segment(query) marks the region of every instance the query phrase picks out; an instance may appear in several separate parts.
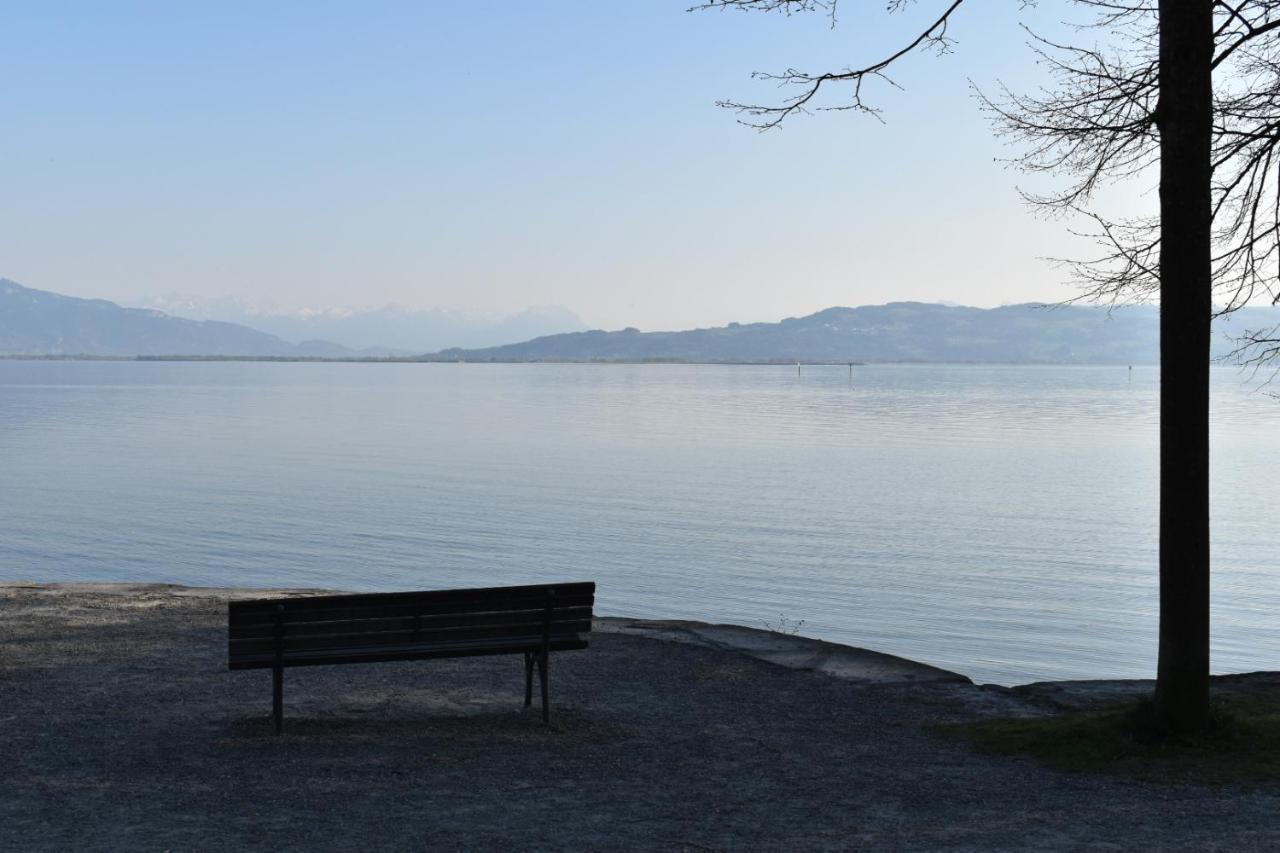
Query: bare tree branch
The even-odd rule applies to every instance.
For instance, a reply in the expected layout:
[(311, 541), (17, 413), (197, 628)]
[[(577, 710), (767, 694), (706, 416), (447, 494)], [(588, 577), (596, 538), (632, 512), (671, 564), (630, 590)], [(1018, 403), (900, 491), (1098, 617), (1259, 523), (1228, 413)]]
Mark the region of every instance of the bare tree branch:
[[(809, 106), (824, 88), (833, 84), (848, 84), (851, 90), (850, 101), (841, 105), (816, 107), (816, 109), (830, 111), (851, 110), (878, 116), (878, 111), (863, 100), (863, 85), (870, 80), (879, 80), (896, 87), (886, 73), (893, 64), (911, 53), (926, 50), (942, 53), (950, 52), (952, 41), (947, 34), (949, 21), (965, 0), (950, 0), (949, 4), (933, 22), (913, 39), (890, 55), (859, 68), (814, 74), (791, 68), (779, 73), (757, 72), (752, 75), (755, 79), (772, 81), (783, 87), (790, 86), (798, 87), (800, 91), (776, 104), (749, 103), (726, 100), (718, 102), (718, 106), (730, 109), (746, 117), (739, 122), (762, 131), (777, 128), (791, 115), (809, 111)], [(822, 10), (829, 11), (835, 24), (836, 0), (712, 0), (694, 9), (731, 9), (780, 12), (786, 14)], [(893, 13), (906, 6), (908, 0), (891, 0), (887, 9)]]

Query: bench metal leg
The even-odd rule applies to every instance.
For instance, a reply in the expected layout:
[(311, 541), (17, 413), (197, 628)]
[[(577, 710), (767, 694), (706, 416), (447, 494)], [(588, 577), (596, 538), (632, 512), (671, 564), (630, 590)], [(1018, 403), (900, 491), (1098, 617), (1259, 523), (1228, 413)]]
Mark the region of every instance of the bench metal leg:
[(538, 656), (537, 662), (539, 673), (539, 677), (541, 688), (542, 710), (543, 723), (549, 723), (549, 698), (548, 667), (549, 655), (545, 653)]
[(274, 730), (277, 735), (282, 734), (283, 724), (283, 667), (276, 665), (273, 669), (273, 712)]
[(534, 656), (530, 653), (526, 652), (524, 656), (526, 683), (524, 706), (529, 707), (532, 701)]
[(283, 727), (283, 681), (284, 659), (284, 637), (285, 633), (284, 616), (284, 603), (278, 603), (275, 607), (274, 620), (274, 632), (273, 699), (273, 718), (275, 735), (281, 735)]

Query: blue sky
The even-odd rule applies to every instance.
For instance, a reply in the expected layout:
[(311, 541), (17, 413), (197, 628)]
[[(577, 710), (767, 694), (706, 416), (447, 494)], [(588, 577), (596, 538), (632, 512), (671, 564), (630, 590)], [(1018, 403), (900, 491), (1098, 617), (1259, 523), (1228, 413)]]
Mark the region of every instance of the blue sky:
[(565, 304), (596, 326), (659, 329), (781, 318), (827, 307), (919, 298), (983, 305), (1062, 298), (1073, 292), (1044, 257), (1079, 252), (1060, 224), (1034, 219), (1016, 195), (1020, 176), (996, 160), (1013, 153), (993, 135), (970, 94), (968, 81), (1032, 86), (1038, 79), (1014, 0), (977, 3), (956, 21), (952, 56), (913, 58), (896, 76), (904, 91), (876, 91), (886, 123), (844, 112), (797, 117), (779, 132), (756, 134), (713, 105), (718, 98), (767, 99), (775, 92), (748, 74), (794, 66), (817, 70), (857, 63), (901, 39), (938, 4), (923, 0), (905, 15), (887, 16), (882, 2), (846, 3), (838, 28), (821, 18), (685, 12), (689, 0), (530, 3), (475, 0), (464, 2), (97, 3), (11, 0), (0, 5), (0, 274), (37, 288), (124, 301), (155, 294), (235, 295), (292, 306), (383, 305), (509, 311), (535, 304)]

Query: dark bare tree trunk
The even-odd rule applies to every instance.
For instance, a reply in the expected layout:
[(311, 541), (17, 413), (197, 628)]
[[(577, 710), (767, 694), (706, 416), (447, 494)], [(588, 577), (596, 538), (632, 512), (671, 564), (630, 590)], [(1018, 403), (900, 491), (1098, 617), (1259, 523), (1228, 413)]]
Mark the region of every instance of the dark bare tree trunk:
[(1213, 54), (1212, 0), (1161, 0), (1159, 14), (1160, 99), (1157, 114), (1160, 137), (1161, 442), (1160, 453), (1160, 635), (1155, 707), (1158, 722), (1176, 733), (1202, 731), (1208, 720), (1209, 676), (1209, 350), (1212, 303), (1210, 159), (1212, 122), (1211, 66)]

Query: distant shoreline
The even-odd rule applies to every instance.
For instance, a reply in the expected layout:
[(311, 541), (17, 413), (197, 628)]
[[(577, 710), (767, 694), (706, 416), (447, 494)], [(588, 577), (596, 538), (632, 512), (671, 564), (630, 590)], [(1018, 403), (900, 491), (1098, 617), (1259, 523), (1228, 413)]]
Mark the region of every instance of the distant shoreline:
[(298, 363), (384, 363), (459, 364), (684, 364), (790, 366), (802, 365), (845, 366), (863, 366), (868, 362), (840, 360), (816, 361), (799, 361), (788, 359), (756, 360), (698, 360), (667, 358), (627, 359), (472, 359), (438, 358), (427, 356), (367, 357), (269, 356), (207, 356), (193, 355), (123, 356), (101, 355), (17, 355), (0, 355), (0, 361), (98, 361), (121, 362), (271, 362)]
[[(492, 365), (695, 365), (718, 366), (771, 366), (784, 367), (807, 366), (852, 367), (895, 365), (943, 366), (948, 365), (995, 366), (1110, 367), (1156, 367), (1156, 363), (1023, 361), (954, 361), (898, 360), (875, 361), (861, 360), (797, 360), (785, 359), (759, 360), (704, 360), (665, 358), (637, 359), (452, 359), (425, 357), (317, 357), (295, 356), (201, 356), (179, 355), (149, 356), (0, 354), (0, 361), (115, 362), (157, 362), (180, 363), (223, 362), (265, 363), (442, 364)], [(1215, 365), (1236, 367), (1219, 361)]]

